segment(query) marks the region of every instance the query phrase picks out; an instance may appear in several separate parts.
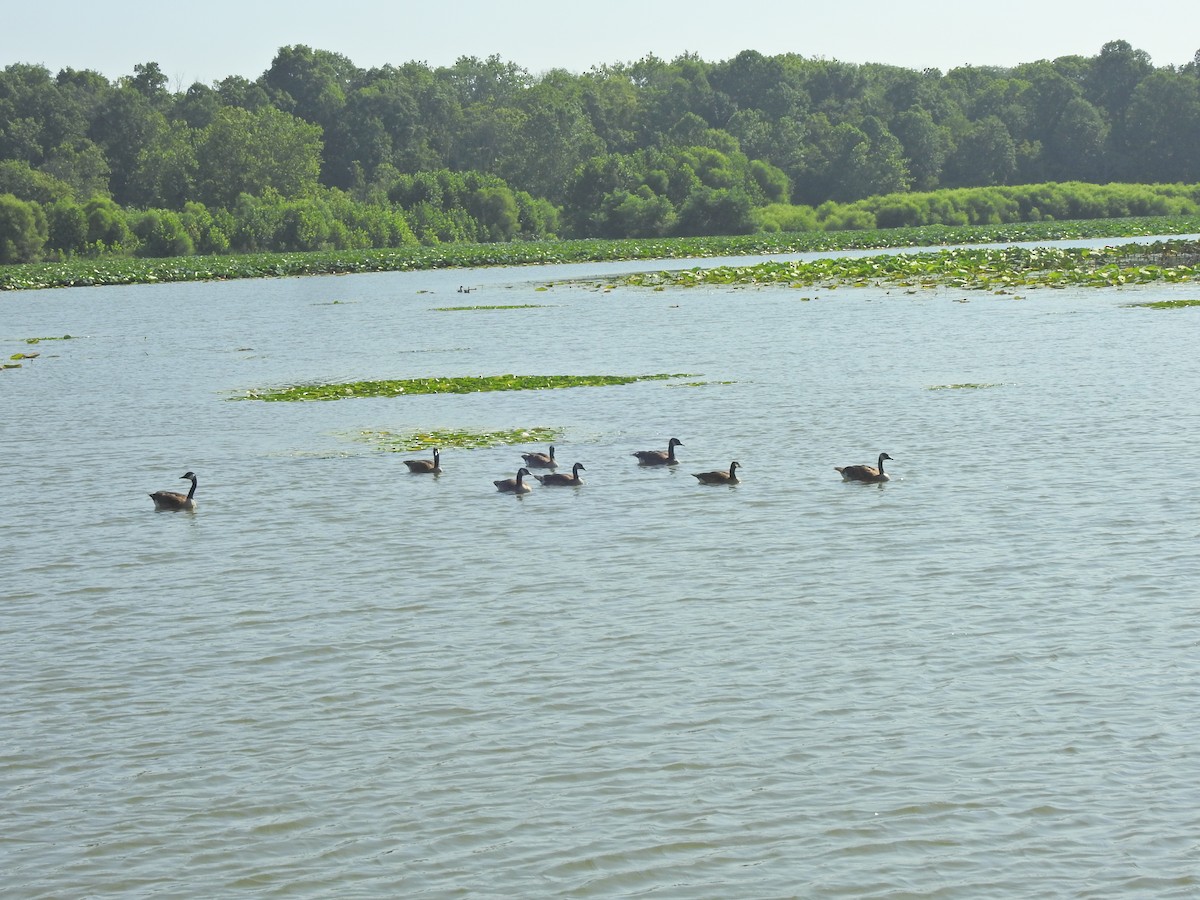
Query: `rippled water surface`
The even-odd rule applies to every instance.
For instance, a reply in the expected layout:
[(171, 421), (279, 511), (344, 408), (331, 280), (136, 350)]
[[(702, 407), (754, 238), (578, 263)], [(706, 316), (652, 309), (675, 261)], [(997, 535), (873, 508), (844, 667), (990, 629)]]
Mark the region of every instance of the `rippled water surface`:
[[(1196, 287), (1030, 291), (1022, 297), (875, 289), (608, 289), (605, 266), (396, 274), (20, 293), (0, 296), (0, 351), (41, 353), (0, 378), (0, 894), (24, 898), (101, 896), (436, 897), (465, 896), (862, 897), (1192, 897), (1200, 893), (1200, 488), (1192, 470), (1200, 417), (1200, 309), (1141, 310), (1126, 304), (1197, 296)], [(247, 389), (299, 382), (503, 373), (689, 373), (687, 379), (613, 387), (295, 404), (229, 401)], [(585, 463), (587, 485), (507, 497), (491, 487), (540, 445), (444, 451), (442, 477), (412, 476), (362, 431), (560, 429), (559, 461)], [(196, 514), (154, 513), (148, 492), (185, 486), (183, 471), (199, 474)], [(832, 467), (872, 461), (884, 449), (894, 458), (887, 485), (843, 484)], [(683, 441), (677, 469), (639, 469), (630, 452), (664, 447), (672, 435)], [(742, 463), (740, 486), (704, 487), (691, 473)], [(442, 311), (438, 306), (538, 305), (532, 309)]]

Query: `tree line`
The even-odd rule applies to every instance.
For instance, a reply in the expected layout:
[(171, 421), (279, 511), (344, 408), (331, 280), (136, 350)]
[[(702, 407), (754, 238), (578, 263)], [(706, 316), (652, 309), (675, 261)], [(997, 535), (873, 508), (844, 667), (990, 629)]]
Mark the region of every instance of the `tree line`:
[(730, 60), (709, 62), (693, 55), (596, 66), (581, 75), (555, 69), (535, 76), (512, 61), (466, 57), (445, 68), (415, 62), (364, 69), (337, 53), (298, 45), (282, 47), (263, 75), (172, 89), (157, 62), (147, 62), (113, 82), (96, 72), (14, 63), (0, 71), (0, 261), (107, 251), (157, 255), (238, 250), (358, 248), (449, 241), (503, 241), (524, 238), (734, 234), (781, 227), (853, 227), (854, 217), (827, 214), (873, 197), (1056, 182), (1200, 183), (1200, 55), (1187, 65), (1155, 67), (1146, 53), (1116, 39), (1092, 57), (1069, 56), (1006, 68), (966, 66), (943, 72), (744, 51)]

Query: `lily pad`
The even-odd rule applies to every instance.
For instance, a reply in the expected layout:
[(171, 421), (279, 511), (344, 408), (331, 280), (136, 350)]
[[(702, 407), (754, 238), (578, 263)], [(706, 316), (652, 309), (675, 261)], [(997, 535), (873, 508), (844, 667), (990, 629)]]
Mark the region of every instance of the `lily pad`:
[(244, 396), (231, 398), (270, 401), (305, 401), (376, 397), (395, 397), (445, 393), (458, 394), (493, 391), (540, 390), (587, 386), (621, 385), (639, 381), (668, 379), (695, 376), (664, 374), (634, 375), (517, 375), (508, 374), (496, 376), (474, 376), (451, 378), (433, 378), (322, 384), (303, 384), (274, 389), (249, 390)]
[(447, 449), (479, 449), (497, 446), (531, 443), (549, 443), (560, 439), (561, 430), (543, 427), (513, 429), (505, 431), (437, 430), (416, 432), (365, 431), (359, 432), (359, 438), (381, 450), (389, 452), (412, 452), (434, 448)]

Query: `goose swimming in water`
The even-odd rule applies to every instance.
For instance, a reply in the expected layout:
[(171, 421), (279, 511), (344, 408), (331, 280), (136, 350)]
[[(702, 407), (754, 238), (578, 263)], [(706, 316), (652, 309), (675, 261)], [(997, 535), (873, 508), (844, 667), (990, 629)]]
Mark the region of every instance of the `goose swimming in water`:
[(578, 486), (584, 483), (579, 476), (579, 472), (586, 469), (583, 464), (578, 462), (573, 465), (572, 474), (558, 473), (551, 473), (544, 475), (533, 475), (543, 486)]
[(433, 451), (433, 456), (432, 460), (423, 459), (417, 460), (404, 460), (405, 464), (411, 473), (420, 474), (424, 473), (441, 474), (439, 449), (435, 448)]
[(736, 475), (736, 469), (740, 467), (740, 463), (733, 461), (728, 471), (712, 471), (692, 474), (702, 483), (707, 484), (738, 484), (739, 480)]
[(194, 496), (197, 486), (197, 476), (190, 471), (180, 477), (184, 479), (190, 479), (191, 487), (186, 496), (177, 492), (161, 491), (148, 494), (153, 501), (157, 511), (175, 511), (194, 510), (196, 506)]
[(667, 451), (653, 450), (636, 451), (632, 455), (636, 457), (641, 465), (674, 465), (678, 463), (674, 453), (675, 446), (683, 446), (682, 442), (673, 437), (669, 441)]
[(866, 483), (876, 483), (890, 481), (889, 476), (884, 472), (883, 465), (884, 460), (893, 460), (887, 453), (883, 452), (879, 454), (877, 466), (873, 467), (866, 465), (854, 465), (843, 467), (835, 467), (835, 471), (841, 474), (844, 481), (856, 481)]
[(522, 457), (524, 459), (526, 466), (533, 468), (548, 468), (553, 469), (557, 467), (557, 463), (555, 459), (555, 447), (551, 445), (548, 453), (537, 453), (523, 454)]
[(523, 478), (530, 475), (529, 470), (523, 467), (517, 471), (515, 478), (497, 480), (493, 482), (498, 491), (519, 494), (529, 493), (532, 489), (529, 485), (524, 483)]

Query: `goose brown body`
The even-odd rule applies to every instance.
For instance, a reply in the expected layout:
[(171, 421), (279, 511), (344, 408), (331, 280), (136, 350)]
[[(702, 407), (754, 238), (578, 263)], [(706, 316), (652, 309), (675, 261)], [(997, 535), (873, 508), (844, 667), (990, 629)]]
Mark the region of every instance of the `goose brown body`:
[(440, 467), (440, 450), (435, 448), (433, 451), (433, 456), (432, 460), (425, 459), (415, 460), (404, 460), (405, 464), (411, 473), (418, 474), (440, 474), (442, 471)]
[(886, 452), (879, 454), (876, 468), (868, 465), (854, 465), (842, 467), (835, 467), (835, 471), (842, 475), (844, 481), (855, 481), (867, 483), (875, 483), (889, 481), (889, 476), (884, 472), (883, 465), (884, 460), (893, 460)]
[(718, 470), (693, 474), (701, 483), (708, 484), (738, 484), (739, 480), (736, 475), (736, 470), (741, 464), (736, 461), (732, 461), (728, 471), (722, 471)]
[(682, 442), (673, 437), (669, 441), (667, 451), (655, 450), (636, 451), (632, 455), (637, 458), (640, 465), (674, 465), (678, 463), (674, 452), (676, 446), (683, 446)]
[(572, 474), (560, 473), (551, 473), (544, 475), (533, 475), (543, 486), (578, 486), (584, 483), (579, 476), (579, 472), (586, 469), (583, 464), (578, 462), (573, 465)]
[(557, 463), (555, 459), (555, 447), (551, 445), (548, 453), (539, 453), (523, 454), (522, 457), (527, 467), (534, 468), (546, 468), (553, 469), (557, 467)]
[(493, 481), (498, 491), (511, 493), (522, 494), (527, 493), (531, 491), (531, 487), (523, 481), (524, 477), (530, 475), (530, 471), (522, 466), (517, 472), (514, 478)]
[(165, 491), (154, 492), (149, 494), (157, 511), (177, 511), (194, 510), (196, 505), (194, 497), (197, 487), (197, 476), (190, 471), (180, 477), (184, 479), (190, 479), (191, 487), (186, 495), (177, 492)]

